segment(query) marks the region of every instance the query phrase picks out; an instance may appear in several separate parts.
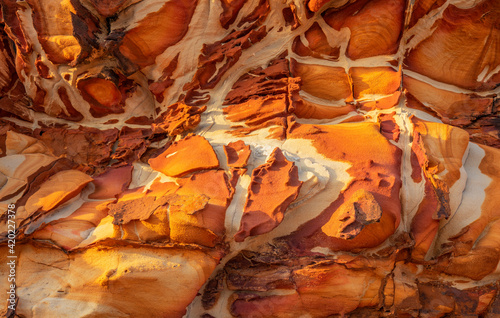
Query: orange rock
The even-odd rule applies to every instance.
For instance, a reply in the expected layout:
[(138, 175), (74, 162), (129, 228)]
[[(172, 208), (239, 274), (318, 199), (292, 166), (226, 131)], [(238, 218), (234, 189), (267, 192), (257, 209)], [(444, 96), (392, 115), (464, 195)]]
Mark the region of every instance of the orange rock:
[(414, 125), (414, 134), (419, 134), (425, 148), (428, 162), (426, 166), (422, 168), (435, 175), (442, 180), (451, 188), (460, 177), (460, 169), (462, 166), (463, 157), (467, 149), (469, 142), (469, 136), (464, 130), (447, 125), (423, 121), (412, 116), (412, 121)]
[[(349, 123), (330, 126), (308, 125), (294, 125), (289, 132), (289, 138), (310, 140), (319, 153), (323, 154), (328, 160), (346, 162), (352, 165), (347, 171), (353, 178), (347, 185), (338, 198), (331, 203), (318, 217), (303, 224), (297, 231), (286, 238), (294, 246), (300, 249), (309, 249), (319, 246), (327, 247), (333, 250), (350, 250), (377, 246), (393, 234), (401, 219), (401, 206), (399, 202), (399, 193), (402, 182), (400, 176), (401, 150), (389, 142), (380, 132), (379, 126), (372, 123)], [(344, 202), (348, 201), (359, 189), (370, 192), (381, 209), (382, 214), (379, 222), (369, 224), (355, 237), (348, 240), (330, 236), (330, 228), (324, 227), (333, 216), (332, 223), (339, 219), (334, 215)], [(366, 144), (364, 140), (371, 140)], [(328, 234), (321, 229), (327, 230)]]
[(111, 169), (100, 175), (94, 178), (93, 182), (95, 189), (93, 193), (89, 195), (89, 199), (107, 199), (114, 198), (128, 188), (131, 181), (132, 177), (133, 166), (123, 166), (115, 169)]
[(34, 232), (32, 238), (40, 240), (49, 240), (66, 250), (69, 250), (79, 245), (100, 222), (107, 214), (106, 212), (98, 208), (98, 206), (103, 204), (102, 200), (101, 201), (85, 202), (69, 216), (52, 221)]
[(249, 158), (251, 154), (250, 146), (245, 144), (241, 139), (236, 142), (232, 142), (227, 145), (224, 145), (224, 151), (226, 155), (228, 166), (236, 168), (242, 168), (246, 167)]
[(23, 155), (17, 154), (0, 158), (0, 178), (1, 182), (0, 195), (0, 200), (4, 201), (18, 194), (25, 189), (27, 183), (31, 181), (30, 178), (40, 169), (51, 165), (56, 159), (55, 157), (42, 154), (38, 154), (27, 154)]
[(466, 129), (470, 135), (471, 141), (489, 146), (496, 148), (500, 148), (500, 128), (497, 126), (495, 126), (495, 122), (500, 115), (500, 111), (497, 106), (497, 111), (490, 116), (481, 117), (469, 126)]
[(452, 275), (458, 275), (470, 278), (476, 280), (480, 280), (491, 273), (496, 272), (500, 259), (498, 251), (500, 247), (499, 241), (500, 231), (499, 213), (497, 208), (500, 196), (500, 179), (499, 166), (500, 150), (485, 146), (480, 146), (484, 152), (484, 156), (479, 165), (480, 172), (492, 180), (484, 190), (484, 200), (479, 208), (480, 210), (479, 217), (469, 224), (465, 224), (465, 227), (455, 236), (450, 239), (451, 243), (446, 252), (452, 254), (441, 258), (436, 270), (440, 270)]
[(77, 122), (82, 120), (84, 117), (81, 112), (74, 108), (66, 88), (61, 86), (55, 91), (57, 95), (53, 94), (49, 98), (48, 92), (39, 86), (40, 85), (35, 84), (36, 88), (36, 94), (33, 100), (33, 109), (39, 112), (43, 112), (50, 116), (64, 119)]
[(351, 197), (338, 208), (327, 223), (322, 228), (323, 233), (331, 237), (336, 237), (342, 239), (352, 239), (361, 233), (367, 225), (380, 221), (382, 214), (380, 206), (370, 192), (360, 189), (354, 193)]
[(48, 57), (51, 62), (59, 64), (72, 62), (81, 54), (82, 48), (78, 40), (74, 35), (74, 30), (72, 20), (72, 14), (76, 8), (69, 2), (29, 0), (29, 4), (33, 11), (33, 23), (37, 31), (38, 38)]
[(363, 101), (359, 103), (361, 107), (360, 108), (360, 109), (365, 111), (391, 109), (389, 108), (397, 107), (399, 103), (401, 95), (401, 92), (398, 91), (393, 94), (373, 101)]
[(468, 134), (461, 129), (441, 124), (424, 122), (413, 117), (414, 129), (414, 135), (412, 148), (413, 154), (413, 160), (417, 160), (419, 167), (413, 172), (419, 175), (423, 172), (425, 179), (425, 194), (412, 221), (411, 232), (415, 239), (415, 246), (412, 255), (415, 259), (423, 259), (430, 247), (438, 230), (440, 219), (447, 218), (451, 215), (450, 204), (450, 189), (460, 177), (463, 157), (468, 146)]
[(304, 45), (302, 41), (300, 36), (296, 37), (293, 43), (292, 50), (300, 56), (311, 56), (317, 58), (329, 59), (338, 60), (340, 52), (340, 47), (331, 47), (325, 34), (323, 30), (316, 21), (304, 34), (305, 38), (307, 39), (308, 45)]
[(288, 7), (286, 7), (282, 10), (283, 18), (284, 18), (286, 23), (285, 25), (287, 26), (291, 25), (291, 30), (295, 30), (296, 29), (301, 25), (300, 20), (297, 14), (297, 7), (294, 3), (290, 3)]
[(441, 316), (447, 314), (459, 317), (474, 316), (478, 316), (485, 312), (484, 304), (482, 304), (482, 299), (491, 297), (492, 291), (496, 289), (496, 286), (487, 285), (485, 286), (465, 288), (463, 289), (435, 282), (419, 282), (418, 287), (420, 299), (432, 299), (432, 301), (422, 303), (421, 311), (429, 314), (429, 316)]
[(324, 18), (326, 22), (334, 29), (339, 31), (345, 27), (349, 28), (351, 33), (349, 43), (347, 47), (346, 55), (353, 60), (380, 55), (394, 54), (397, 50), (403, 27), (405, 6), (405, 2), (401, 0), (394, 0), (388, 1), (378, 0), (372, 1), (363, 0), (356, 1), (344, 9), (339, 11), (334, 8), (326, 11)]
[(301, 99), (294, 102), (294, 113), (297, 117), (301, 118), (320, 119), (330, 119), (346, 115), (356, 110), (355, 106), (351, 104), (348, 104), (344, 106), (335, 106), (323, 105), (311, 102), (304, 99)]
[(297, 82), (297, 79), (293, 80), (288, 78), (290, 73), (289, 62), (285, 57), (288, 55), (286, 51), (275, 59), (271, 60), (265, 67), (258, 67), (249, 71), (240, 77), (233, 85), (231, 90), (227, 94), (224, 101), (224, 105), (239, 104), (249, 100), (254, 99), (260, 96), (281, 94), (289, 92), (289, 85)]
[(146, 190), (145, 187), (140, 187), (123, 191), (116, 202), (107, 206), (109, 214), (114, 216), (115, 220), (114, 219), (115, 224), (125, 224), (135, 219), (146, 220), (155, 209), (167, 204), (169, 195), (173, 193), (178, 188), (176, 184), (171, 182), (162, 183), (155, 179), (150, 188)]
[(145, 18), (138, 22), (136, 26), (127, 32), (121, 41), (119, 48), (119, 52), (133, 63), (142, 67), (153, 64), (157, 56), (162, 53), (169, 47), (180, 41), (188, 31), (188, 27), (197, 4), (197, 0), (182, 1), (180, 0), (174, 0), (165, 3), (162, 7), (155, 11), (148, 14)]
[(444, 0), (416, 0), (412, 9), (412, 12), (409, 26), (414, 26), (421, 18), (427, 15), (432, 11), (436, 9), (441, 7), (442, 5), (446, 3), (446, 1)]
[(165, 99), (164, 93), (166, 89), (174, 84), (175, 80), (173, 76), (174, 71), (176, 70), (178, 65), (179, 52), (168, 64), (163, 70), (162, 75), (154, 82), (149, 84), (149, 90), (154, 94), (157, 101), (161, 103)]
[(96, 9), (99, 13), (100, 14), (105, 17), (109, 17), (117, 13), (122, 7), (126, 0), (90, 0), (89, 3), (96, 8)]
[(247, 128), (238, 125), (236, 126), (232, 126), (230, 131), (225, 132), (234, 135), (232, 136), (238, 137), (251, 136), (252, 133), (260, 130), (265, 128), (272, 127), (269, 130), (269, 135), (265, 138), (272, 138), (280, 140), (284, 140), (286, 136), (286, 124), (289, 117), (285, 118), (286, 117), (276, 117), (271, 119), (270, 119), (259, 124), (253, 125)]
[(362, 115), (354, 115), (352, 116), (347, 118), (340, 123), (348, 123), (361, 122), (365, 121), (366, 117)]
[(270, 231), (280, 224), (288, 207), (292, 201), (296, 199), (302, 183), (298, 178), (298, 169), (293, 162), (287, 160), (279, 148), (275, 148), (271, 154), (267, 162), (253, 170), (252, 175), (252, 181), (249, 187), (247, 198), (244, 208), (240, 229), (235, 235), (235, 240), (240, 243), (247, 237), (266, 233)]
[(34, 136), (45, 144), (50, 148), (54, 155), (59, 156), (63, 156), (79, 164), (91, 166), (98, 166), (103, 163), (108, 163), (110, 159), (113, 145), (118, 137), (118, 131), (115, 129), (102, 130), (88, 127), (80, 127), (77, 129), (50, 128), (45, 129), (35, 130)]
[(380, 124), (380, 131), (387, 139), (391, 139), (397, 142), (399, 141), (399, 139), (401, 131), (399, 126), (396, 122), (395, 116), (395, 112), (394, 112), (390, 114), (380, 114), (378, 118), (378, 120)]
[(228, 29), (230, 25), (234, 22), (239, 12), (244, 4), (245, 4), (246, 0), (220, 0), (221, 6), (222, 4), (223, 11), (220, 16), (219, 20), (222, 27), (226, 29)]
[(6, 135), (5, 146), (6, 147), (5, 151), (6, 155), (23, 154), (42, 154), (50, 156), (54, 156), (53, 155), (49, 148), (42, 142), (32, 137), (12, 131), (7, 131)]
[[(254, 23), (248, 27), (239, 31), (234, 30), (229, 34), (219, 41), (203, 46), (202, 53), (199, 57), (198, 67), (192, 81), (183, 86), (187, 92), (185, 98), (186, 103), (193, 105), (200, 105), (209, 101), (210, 97), (205, 90), (214, 88), (229, 69), (237, 63), (244, 50), (248, 49), (254, 44), (259, 42), (268, 34), (265, 26), (258, 27), (259, 23)], [(266, 6), (260, 5), (256, 9), (266, 11)], [(256, 19), (264, 19), (266, 15), (262, 16), (257, 15)], [(224, 62), (223, 66), (219, 65), (220, 62)], [(261, 0), (262, 4), (268, 0)], [(239, 24), (244, 24), (243, 19)]]
[(2, 30), (0, 33), (0, 61), (4, 66), (0, 72), (0, 91), (2, 95), (6, 92), (9, 91), (12, 85), (12, 81), (18, 78), (15, 67), (14, 62), (14, 57), (10, 48), (8, 44), (8, 38), (6, 33)]
[(172, 136), (180, 134), (186, 131), (192, 130), (197, 127), (201, 120), (201, 114), (206, 110), (206, 106), (201, 107), (189, 106), (180, 102), (169, 106), (165, 112), (161, 113), (151, 126), (154, 133), (158, 133), (165, 132)]
[[(349, 269), (343, 264), (338, 264), (334, 262), (312, 265), (294, 270), (288, 279), (292, 281), (297, 291), (280, 295), (263, 294), (244, 292), (236, 294), (231, 306), (231, 312), (234, 316), (245, 317), (299, 317), (306, 314), (312, 317), (323, 317), (338, 314), (344, 315), (357, 308), (378, 306), (380, 300), (379, 290), (382, 285), (382, 276), (390, 271), (390, 267), (380, 268), (376, 270), (361, 269), (355, 270)], [(256, 274), (264, 277), (270, 273), (262, 272)], [(281, 273), (286, 274), (282, 269)]]
[(176, 184), (171, 182), (163, 183), (155, 180), (147, 191), (142, 187), (123, 191), (118, 200), (114, 202), (102, 204), (99, 209), (110, 215), (102, 219), (100, 224), (96, 228), (89, 239), (82, 243), (85, 246), (92, 243), (110, 238), (117, 240), (124, 240), (140, 242), (168, 242), (170, 239), (169, 221), (168, 210), (169, 202), (176, 197), (174, 193), (178, 188)]
[(52, 175), (48, 180), (41, 185), (40, 189), (30, 196), (26, 203), (25, 209), (29, 216), (37, 212), (43, 213), (51, 210), (64, 203), (79, 194), (84, 187), (93, 180), (91, 177), (77, 170), (65, 170)]
[[(141, 248), (117, 245), (109, 246), (92, 247), (77, 253), (66, 254), (62, 250), (40, 246), (35, 248), (30, 245), (17, 244), (15, 249), (20, 253), (16, 269), (17, 297), (25, 300), (17, 305), (16, 312), (20, 315), (41, 317), (66, 315), (78, 309), (79, 314), (105, 316), (130, 316), (139, 317), (146, 312), (154, 316), (165, 316), (175, 318), (180, 318), (185, 315), (187, 306), (191, 303), (218, 263), (215, 257), (202, 251), (176, 248), (172, 249), (159, 248), (150, 246)], [(176, 297), (166, 299), (161, 293), (149, 293), (151, 287)], [(31, 294), (30, 290), (37, 287), (43, 292)], [(2, 254), (7, 254), (7, 248), (2, 248)], [(86, 275), (74, 275), (74, 270)]]
[[(418, 311), (422, 307), (419, 293), (419, 289), (415, 280), (418, 270), (417, 266), (415, 264), (403, 262), (397, 262), (394, 267), (394, 274), (392, 279), (394, 288), (392, 309), (394, 307), (394, 312), (403, 316), (405, 314), (410, 314)], [(390, 296), (384, 293), (386, 298)]]
[(219, 162), (213, 149), (209, 142), (202, 136), (195, 135), (193, 136), (189, 136), (174, 143), (165, 151), (155, 158), (149, 160), (148, 162), (152, 168), (163, 173), (168, 176), (176, 177), (185, 175), (192, 172), (201, 170), (217, 168), (219, 166)]
[(143, 221), (148, 219), (155, 210), (167, 204), (169, 200), (168, 196), (157, 199), (153, 196), (145, 196), (129, 200), (119, 200), (117, 203), (108, 205), (109, 212), (107, 212), (115, 218), (113, 224), (118, 225), (126, 224), (133, 220), (139, 220)]
[[(283, 59), (287, 52), (285, 52), (276, 59), (270, 62), (266, 68), (258, 68), (250, 71), (239, 78), (233, 86), (231, 91), (227, 94), (224, 104), (229, 104), (223, 110), (229, 120), (234, 122), (243, 121), (250, 128), (231, 127), (236, 128), (228, 132), (237, 136), (244, 136), (256, 130), (275, 125), (286, 127), (285, 118), (295, 110), (295, 106), (300, 100), (299, 94), (301, 78), (291, 78), (287, 60)], [(274, 137), (269, 137), (281, 139), (284, 138), (283, 133), (276, 133)]]
[(405, 63), (409, 69), (436, 80), (472, 90), (484, 91), (493, 89), (500, 80), (500, 74), (497, 69), (500, 64), (500, 55), (494, 45), (488, 44), (498, 42), (500, 31), (497, 27), (496, 16), (494, 12), (498, 12), (499, 6), (498, 1), (492, 0), (486, 0), (464, 9), (451, 4), (444, 10), (443, 17), (435, 22), (432, 34), (408, 52)]
[[(10, 254), (13, 220), (16, 226), (16, 293), (19, 298), (15, 315), (3, 301), (2, 314), (24, 317), (62, 317), (74, 315), (89, 317), (287, 317), (497, 317), (500, 313), (500, 211), (500, 150), (471, 142), (500, 147), (499, 106), (498, 1), (494, 0), (300, 0), (296, 1), (244, 0), (84, 0), (2, 0), (0, 9), (0, 253)], [(0, 270), (0, 282), (8, 282), (8, 271)]]
[(311, 11), (316, 12), (320, 10), (322, 6), (329, 2), (331, 0), (310, 0), (307, 5), (308, 5), (308, 7)]
[[(4, 29), (0, 29), (0, 65), (2, 65), (0, 72), (0, 96), (2, 96), (2, 106), (0, 112), (1, 116), (9, 115), (7, 117), (14, 116), (29, 122), (33, 122), (33, 116), (28, 109), (30, 102), (26, 95), (26, 91), (16, 72), (14, 48), (10, 46), (9, 39)], [(6, 12), (5, 16), (8, 16), (8, 9), (3, 9), (3, 12)]]
[(85, 73), (77, 79), (76, 86), (84, 100), (88, 102), (90, 106), (89, 110), (92, 116), (99, 118), (111, 114), (119, 114), (125, 112), (125, 101), (134, 90), (136, 85), (133, 80), (127, 79), (119, 70), (103, 68), (99, 73)]
[(444, 123), (462, 127), (471, 124), (476, 118), (490, 115), (492, 117), (493, 97), (482, 97), (475, 94), (467, 94), (452, 92), (437, 88), (431, 85), (408, 76), (404, 76), (403, 83), (408, 92), (407, 105), (412, 108), (421, 109), (441, 119)]
[(286, 95), (281, 94), (276, 96), (253, 99), (241, 104), (229, 105), (223, 109), (224, 113), (227, 114), (227, 119), (234, 122), (245, 121), (245, 124), (249, 126), (253, 126), (261, 124), (276, 117), (282, 117), (287, 115), (287, 106)]
[(220, 242), (225, 232), (225, 226), (224, 222), (225, 218), (226, 210), (230, 203), (234, 192), (227, 175), (222, 171), (214, 171), (213, 170), (194, 174), (191, 177), (178, 180), (180, 188), (176, 192), (176, 197), (175, 202), (170, 208), (170, 223), (171, 239), (179, 242), (199, 244), (211, 247)]
[(353, 67), (349, 69), (349, 73), (352, 79), (353, 93), (353, 97), (357, 100), (373, 100), (379, 99), (379, 96), (389, 95), (394, 93), (400, 88), (401, 82), (401, 72), (397, 71), (390, 67)]
[(128, 126), (124, 126), (120, 131), (117, 142), (114, 146), (114, 152), (111, 157), (112, 160), (115, 160), (123, 164), (129, 164), (140, 159), (145, 152), (150, 144), (149, 138), (152, 134), (151, 129), (147, 128), (129, 128)]
[[(121, 103), (122, 99), (122, 95), (116, 86), (111, 82), (105, 79), (97, 78), (90, 78), (78, 82), (78, 88), (82, 91), (82, 96), (86, 100), (93, 105), (98, 105), (101, 108), (107, 110), (111, 113), (119, 113), (123, 112)], [(99, 112), (98, 117), (108, 114)], [(92, 109), (96, 110), (96, 106), (94, 106)]]

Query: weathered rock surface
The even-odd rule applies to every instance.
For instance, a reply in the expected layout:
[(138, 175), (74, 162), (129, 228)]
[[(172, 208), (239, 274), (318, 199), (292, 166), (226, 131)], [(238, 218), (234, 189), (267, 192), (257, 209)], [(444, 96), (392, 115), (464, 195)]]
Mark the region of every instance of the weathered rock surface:
[(5, 301), (0, 309), (6, 317), (394, 317), (498, 317), (500, 313), (500, 49), (500, 3), (495, 0), (344, 0), (214, 0), (67, 0), (0, 1), (0, 247), (2, 255), (16, 256), (15, 281), (9, 281), (9, 266), (0, 264), (0, 288), (8, 292), (15, 283), (16, 307)]

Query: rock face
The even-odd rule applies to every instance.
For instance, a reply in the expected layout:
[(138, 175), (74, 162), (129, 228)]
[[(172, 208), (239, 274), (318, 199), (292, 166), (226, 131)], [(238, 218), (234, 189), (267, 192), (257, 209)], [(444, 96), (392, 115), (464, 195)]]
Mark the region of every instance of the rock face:
[(0, 8), (0, 250), (16, 262), (14, 279), (5, 261), (0, 267), (0, 285), (7, 293), (15, 283), (15, 305), (1, 301), (6, 317), (368, 317), (500, 317), (500, 49), (500, 2), (496, 0), (330, 0), (216, 0), (212, 1), (182, 0), (2, 0)]

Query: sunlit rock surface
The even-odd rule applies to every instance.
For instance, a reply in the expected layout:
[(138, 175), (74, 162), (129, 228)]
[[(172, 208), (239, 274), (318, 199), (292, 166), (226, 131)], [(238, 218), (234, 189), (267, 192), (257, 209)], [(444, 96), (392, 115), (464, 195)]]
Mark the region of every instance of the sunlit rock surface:
[[(8, 317), (292, 317), (500, 317), (500, 84), (500, 3), (496, 0), (284, 0), (105, 0), (3, 0), (0, 4), (0, 243), (2, 255), (10, 255), (8, 206), (16, 205), (16, 310), (9, 309), (5, 300), (0, 310)], [(7, 292), (9, 269), (4, 256), (0, 270), (0, 287)]]

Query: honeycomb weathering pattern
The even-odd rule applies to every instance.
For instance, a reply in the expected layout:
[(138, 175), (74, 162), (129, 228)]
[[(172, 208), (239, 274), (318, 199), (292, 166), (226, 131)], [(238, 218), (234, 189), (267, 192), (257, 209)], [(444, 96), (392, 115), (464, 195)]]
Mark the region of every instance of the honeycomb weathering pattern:
[[(500, 315), (500, 114), (498, 97), (500, 77), (500, 3), (496, 0), (213, 0), (63, 0), (1, 0), (0, 43), (0, 189), (2, 255), (9, 254), (7, 206), (15, 204), (17, 229), (16, 313), (3, 304), (3, 314), (9, 317), (218, 317), (496, 317)], [(0, 266), (1, 290), (9, 288), (7, 265)]]

